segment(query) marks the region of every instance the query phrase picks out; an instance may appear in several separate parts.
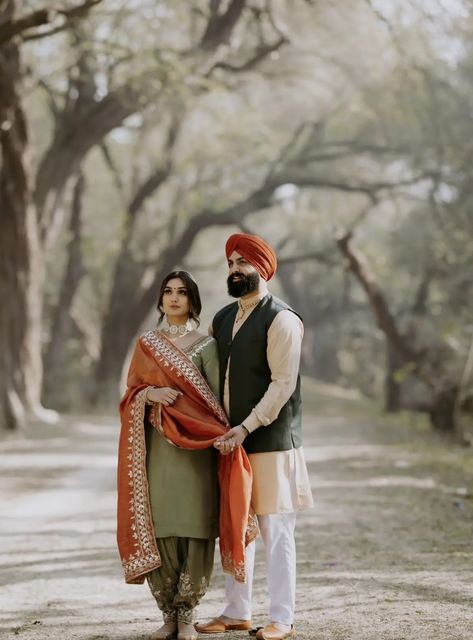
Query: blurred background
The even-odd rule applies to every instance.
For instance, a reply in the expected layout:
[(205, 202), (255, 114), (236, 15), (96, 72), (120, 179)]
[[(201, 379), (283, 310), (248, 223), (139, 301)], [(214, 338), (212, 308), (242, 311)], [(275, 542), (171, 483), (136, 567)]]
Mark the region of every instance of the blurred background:
[(0, 1), (0, 380), (0, 426), (3, 432), (18, 430), (28, 419), (53, 420), (53, 412), (115, 412), (129, 352), (140, 332), (156, 325), (156, 297), (162, 277), (175, 267), (190, 269), (199, 284), (204, 304), (203, 332), (217, 309), (227, 302), (224, 242), (236, 230), (260, 234), (278, 251), (280, 266), (270, 289), (298, 310), (306, 321), (302, 374), (340, 393), (372, 399), (379, 411), (419, 413), (431, 428), (468, 443), (473, 411), (473, 81), (473, 13), (468, 0), (213, 0), (92, 0), (55, 3), (53, 10), (36, 1)]

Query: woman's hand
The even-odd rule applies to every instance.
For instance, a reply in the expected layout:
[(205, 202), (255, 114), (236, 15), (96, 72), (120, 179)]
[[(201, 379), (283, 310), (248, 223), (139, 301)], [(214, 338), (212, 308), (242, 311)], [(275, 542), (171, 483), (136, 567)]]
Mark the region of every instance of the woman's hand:
[(181, 392), (169, 387), (155, 388), (157, 387), (148, 387), (146, 394), (146, 399), (151, 402), (156, 403), (161, 403), (166, 406), (172, 405), (179, 396), (183, 395)]
[(246, 428), (241, 425), (232, 428), (225, 434), (216, 440), (215, 441), (213, 446), (218, 449), (221, 454), (226, 455), (232, 452), (233, 450), (241, 445), (248, 434)]

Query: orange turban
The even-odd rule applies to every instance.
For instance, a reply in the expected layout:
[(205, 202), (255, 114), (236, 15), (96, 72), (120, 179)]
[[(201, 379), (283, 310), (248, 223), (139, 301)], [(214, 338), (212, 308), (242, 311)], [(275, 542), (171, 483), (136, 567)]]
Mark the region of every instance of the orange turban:
[(269, 281), (275, 273), (277, 266), (277, 258), (275, 252), (271, 246), (258, 236), (249, 234), (240, 233), (234, 234), (228, 238), (225, 249), (227, 258), (235, 251), (243, 257), (257, 270), (264, 280)]

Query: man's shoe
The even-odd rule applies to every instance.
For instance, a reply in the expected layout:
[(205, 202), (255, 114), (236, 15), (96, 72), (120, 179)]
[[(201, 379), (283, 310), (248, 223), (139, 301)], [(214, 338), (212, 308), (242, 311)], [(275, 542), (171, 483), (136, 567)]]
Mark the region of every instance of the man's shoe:
[(293, 626), (289, 630), (285, 631), (281, 629), (274, 623), (270, 623), (270, 624), (259, 630), (256, 634), (256, 638), (259, 640), (283, 640), (287, 638), (293, 638), (297, 635)]
[(214, 634), (223, 633), (229, 631), (246, 631), (252, 628), (251, 620), (243, 620), (237, 623), (230, 623), (220, 617), (216, 617), (206, 623), (201, 624), (197, 623), (195, 626), (196, 631), (203, 634)]

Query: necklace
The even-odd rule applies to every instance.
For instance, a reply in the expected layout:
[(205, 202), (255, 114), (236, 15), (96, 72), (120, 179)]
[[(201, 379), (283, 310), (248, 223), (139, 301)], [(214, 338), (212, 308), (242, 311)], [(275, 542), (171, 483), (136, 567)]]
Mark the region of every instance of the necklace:
[(185, 324), (181, 325), (170, 325), (166, 319), (163, 323), (162, 330), (165, 333), (169, 334), (171, 339), (176, 339), (184, 336), (189, 333), (193, 328), (191, 323), (189, 319)]
[(187, 327), (184, 325), (170, 325), (169, 329), (169, 333), (175, 336), (179, 334), (181, 335), (185, 335), (188, 331)]
[(240, 299), (238, 301), (239, 309), (236, 317), (235, 322), (240, 322), (243, 318), (245, 315), (246, 311), (256, 306), (260, 301), (260, 299), (257, 299), (253, 302), (248, 304), (244, 307)]

